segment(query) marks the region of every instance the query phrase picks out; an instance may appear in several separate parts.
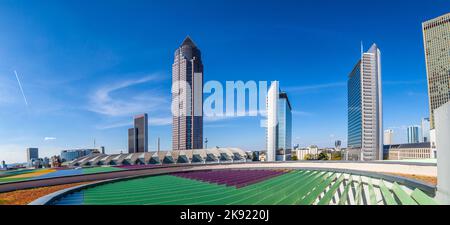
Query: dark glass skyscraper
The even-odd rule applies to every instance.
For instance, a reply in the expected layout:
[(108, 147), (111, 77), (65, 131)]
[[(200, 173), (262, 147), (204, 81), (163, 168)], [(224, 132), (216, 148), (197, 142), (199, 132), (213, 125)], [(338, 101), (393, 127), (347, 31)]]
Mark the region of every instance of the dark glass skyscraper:
[(359, 149), (361, 148), (362, 138), (362, 134), (361, 136), (362, 131), (361, 110), (361, 79), (360, 60), (349, 75), (348, 86), (348, 148)]
[(190, 37), (186, 37), (182, 44), (175, 52), (174, 62), (172, 66), (172, 79), (173, 83), (172, 90), (172, 111), (173, 115), (172, 134), (172, 150), (199, 149), (203, 148), (203, 65), (201, 59), (201, 53)]
[(145, 114), (138, 115), (134, 117), (134, 127), (128, 129), (128, 149), (129, 153), (142, 152), (148, 152), (148, 116), (145, 112)]
[(133, 127), (128, 129), (128, 152), (130, 153), (134, 153), (137, 148), (137, 139), (135, 138), (137, 133), (136, 131), (137, 129)]
[(134, 126), (137, 130), (136, 129), (137, 137), (137, 148), (136, 146), (137, 151), (135, 152), (148, 152), (148, 116), (146, 113), (141, 115), (135, 116), (134, 121)]

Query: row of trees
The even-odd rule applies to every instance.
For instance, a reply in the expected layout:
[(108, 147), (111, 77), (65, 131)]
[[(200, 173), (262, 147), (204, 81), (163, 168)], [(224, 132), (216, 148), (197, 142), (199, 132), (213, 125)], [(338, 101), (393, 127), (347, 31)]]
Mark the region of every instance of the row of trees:
[[(306, 154), (303, 159), (303, 160), (341, 160), (341, 152), (334, 151), (336, 152), (331, 152), (331, 159), (330, 158), (329, 154), (325, 153), (327, 152), (322, 152), (317, 155), (317, 156), (313, 154)], [(295, 160), (299, 160), (297, 156), (295, 154), (293, 157), (292, 155), (292, 160), (297, 161)]]

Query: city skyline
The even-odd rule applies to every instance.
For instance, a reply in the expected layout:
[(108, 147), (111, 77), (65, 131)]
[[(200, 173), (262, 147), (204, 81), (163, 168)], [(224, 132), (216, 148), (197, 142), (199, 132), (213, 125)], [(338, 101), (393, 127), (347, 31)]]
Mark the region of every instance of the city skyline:
[[(335, 139), (346, 140), (345, 80), (349, 66), (358, 58), (359, 52), (355, 51), (361, 39), (365, 44), (375, 40), (383, 50), (383, 91), (385, 103), (384, 112), (386, 119), (383, 128), (392, 129), (402, 128), (428, 116), (425, 66), (419, 23), (443, 14), (439, 7), (431, 7), (420, 12), (420, 16), (406, 14), (403, 22), (414, 17), (405, 28), (396, 31), (385, 21), (380, 21), (377, 30), (396, 33), (391, 38), (385, 38), (373, 31), (352, 31), (345, 27), (339, 30), (325, 26), (310, 30), (303, 40), (315, 47), (325, 47), (316, 53), (303, 45), (295, 46), (298, 40), (288, 39), (286, 44), (281, 44), (271, 35), (258, 39), (255, 35), (263, 32), (259, 27), (250, 31), (244, 39), (238, 40), (226, 35), (215, 41), (209, 40), (207, 35), (197, 28), (188, 27), (174, 33), (162, 34), (146, 41), (136, 36), (141, 32), (132, 32), (130, 38), (149, 48), (140, 54), (136, 54), (136, 46), (127, 44), (124, 50), (115, 44), (124, 40), (120, 35), (107, 40), (103, 45), (89, 52), (86, 48), (76, 52), (77, 47), (95, 45), (91, 38), (84, 42), (76, 37), (65, 36), (58, 24), (49, 20), (60, 14), (50, 8), (50, 16), (35, 20), (38, 25), (31, 37), (33, 42), (27, 42), (34, 51), (26, 51), (17, 46), (22, 37), (16, 42), (7, 38), (10, 34), (16, 37), (27, 36), (25, 31), (14, 29), (13, 25), (23, 23), (39, 15), (33, 14), (20, 14), (12, 3), (0, 8), (3, 21), (7, 30), (0, 38), (7, 47), (0, 55), (3, 60), (0, 64), (2, 86), (1, 99), (0, 155), (9, 163), (26, 160), (23, 153), (27, 146), (38, 146), (42, 155), (58, 154), (61, 149), (91, 146), (92, 140), (96, 139), (112, 153), (127, 149), (126, 127), (132, 125), (126, 118), (133, 114), (148, 112), (152, 133), (148, 148), (156, 149), (156, 138), (161, 137), (162, 149), (171, 149), (170, 109), (154, 111), (160, 105), (170, 105), (170, 75), (171, 55), (177, 42), (189, 34), (201, 43), (208, 70), (208, 80), (273, 80), (278, 79), (289, 95), (293, 105), (293, 144), (304, 146), (313, 144), (333, 146)], [(259, 127), (258, 118), (247, 117), (223, 120), (205, 119), (205, 133), (212, 146), (238, 146), (251, 150), (262, 150), (265, 144), (264, 137), (265, 130)], [(304, 31), (294, 30), (307, 28), (306, 24), (296, 25), (290, 23), (290, 27), (282, 29), (284, 34), (291, 34), (298, 38)], [(318, 57), (325, 57), (321, 62), (330, 60), (325, 69), (318, 69), (317, 64), (310, 61)], [(34, 59), (48, 50), (47, 56), (42, 66), (32, 63)], [(88, 30), (92, 38), (110, 33), (110, 28), (99, 31)], [(262, 60), (271, 55), (278, 56), (268, 65), (261, 64)], [(331, 108), (338, 109), (334, 118), (326, 118), (327, 111)], [(17, 77), (22, 83), (23, 93), (19, 90), (13, 70), (17, 71)], [(402, 61), (396, 61), (406, 50), (412, 54)], [(264, 47), (268, 52), (263, 51), (259, 48), (267, 42), (274, 43), (273, 47)], [(399, 101), (412, 95), (418, 100), (413, 102)], [(74, 51), (72, 55), (61, 60), (57, 59), (60, 55)], [(336, 41), (324, 36), (337, 32)], [(331, 62), (339, 51), (342, 59)], [(66, 120), (70, 121), (77, 120), (79, 124), (64, 124)], [(291, 66), (293, 62), (300, 62), (301, 68)], [(208, 35), (220, 36), (219, 29)], [(342, 47), (326, 48), (342, 42)], [(399, 133), (406, 128), (395, 132), (398, 137), (406, 136)], [(322, 74), (321, 79), (313, 78), (314, 74)], [(88, 55), (93, 55), (92, 61), (84, 59)], [(204, 24), (203, 29), (210, 29), (212, 25)], [(66, 8), (62, 12), (77, 13)], [(229, 138), (221, 141), (224, 132)], [(315, 41), (310, 40), (315, 36), (322, 37)], [(224, 71), (224, 65), (234, 65)], [(270, 27), (273, 32), (282, 28)], [(148, 38), (152, 34), (147, 32), (143, 37)], [(232, 21), (226, 27), (231, 27), (236, 23)], [(29, 98), (24, 103), (22, 94)], [(48, 39), (39, 38), (48, 33)], [(406, 69), (404, 65), (416, 65)], [(69, 48), (62, 53), (60, 48)], [(59, 124), (69, 128), (63, 130)], [(72, 24), (85, 23), (81, 20)], [(407, 35), (412, 37), (401, 41)], [(113, 7), (111, 14), (118, 10)], [(62, 78), (58, 73), (66, 74)], [(399, 70), (406, 70), (400, 75)], [(240, 18), (246, 16), (238, 13)], [(238, 26), (235, 31), (243, 28)]]

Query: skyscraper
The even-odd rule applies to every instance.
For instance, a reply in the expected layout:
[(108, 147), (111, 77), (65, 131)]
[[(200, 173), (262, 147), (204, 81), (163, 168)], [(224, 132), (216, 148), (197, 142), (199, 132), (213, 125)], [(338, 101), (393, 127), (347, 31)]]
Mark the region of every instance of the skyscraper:
[(280, 92), (279, 87), (279, 81), (274, 81), (269, 89), (267, 97), (267, 159), (269, 161), (282, 161), (291, 160), (292, 144), (292, 110), (287, 94), (284, 92)]
[(133, 127), (128, 129), (128, 152), (131, 153), (135, 153), (135, 149), (137, 149), (137, 141), (136, 137), (137, 133), (137, 129)]
[(434, 110), (435, 110), (450, 100), (450, 41), (450, 13), (446, 14), (424, 22), (422, 24), (423, 37), (425, 56), (428, 87), (430, 122), (430, 135), (429, 139), (433, 153), (433, 157), (437, 155), (436, 148), (436, 139), (434, 115)]
[(137, 130), (137, 145), (136, 152), (148, 152), (148, 116), (145, 112), (144, 114), (138, 115), (134, 117), (134, 126)]
[(379, 48), (374, 43), (367, 52), (362, 52), (361, 58), (354, 67), (352, 71), (349, 75), (348, 86), (348, 145), (349, 151), (354, 155), (351, 157), (361, 160), (379, 160), (383, 159), (383, 140), (382, 117), (382, 102), (381, 79), (381, 54)]
[(450, 21), (450, 13), (441, 16), (427, 21), (422, 24), (423, 37), (425, 54), (428, 88), (429, 101), (430, 123), (430, 130), (435, 128), (434, 114), (433, 116), (434, 110), (450, 100)]
[(130, 153), (143, 152), (148, 152), (148, 116), (145, 112), (144, 114), (138, 115), (134, 117), (134, 127), (128, 129), (128, 152)]
[(199, 149), (203, 148), (203, 65), (201, 59), (201, 52), (188, 35), (184, 40), (179, 48), (175, 52), (174, 62), (172, 66), (172, 111), (173, 115), (172, 134), (172, 150)]
[(415, 125), (411, 126), (410, 125), (407, 129), (407, 139), (408, 143), (419, 143), (419, 127)]
[(421, 140), (419, 141), (424, 142), (430, 142), (430, 119), (428, 118), (423, 118), (421, 121)]
[(30, 167), (33, 160), (37, 160), (39, 157), (39, 153), (37, 152), (39, 152), (38, 148), (28, 148), (26, 149), (27, 155), (27, 162)]
[(384, 136), (383, 141), (384, 139), (384, 145), (391, 145), (393, 144), (393, 140), (394, 132), (392, 129), (388, 129), (384, 131)]

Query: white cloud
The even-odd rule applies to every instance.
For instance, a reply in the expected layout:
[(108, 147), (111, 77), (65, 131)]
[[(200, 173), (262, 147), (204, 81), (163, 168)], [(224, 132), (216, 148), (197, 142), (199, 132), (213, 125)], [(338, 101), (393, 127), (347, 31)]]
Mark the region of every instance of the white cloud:
[(44, 141), (56, 140), (56, 137), (46, 137), (45, 136)]
[(132, 80), (128, 80), (109, 85), (106, 85), (98, 89), (91, 98), (91, 102), (89, 110), (100, 114), (111, 116), (124, 116), (161, 109), (161, 105), (169, 105), (164, 108), (170, 108), (170, 103), (167, 97), (161, 96), (156, 93), (146, 92), (134, 93), (130, 98), (115, 98), (110, 95), (114, 92), (136, 85), (150, 82), (160, 80), (160, 74), (153, 74), (142, 78)]

